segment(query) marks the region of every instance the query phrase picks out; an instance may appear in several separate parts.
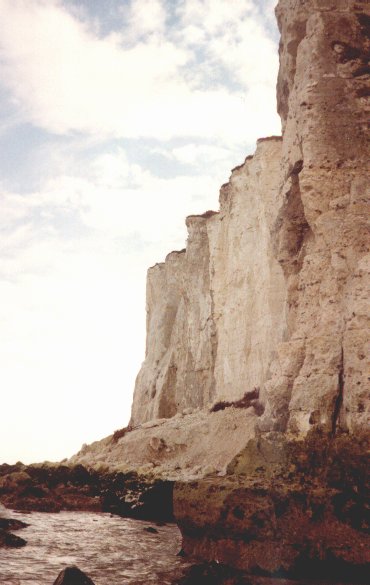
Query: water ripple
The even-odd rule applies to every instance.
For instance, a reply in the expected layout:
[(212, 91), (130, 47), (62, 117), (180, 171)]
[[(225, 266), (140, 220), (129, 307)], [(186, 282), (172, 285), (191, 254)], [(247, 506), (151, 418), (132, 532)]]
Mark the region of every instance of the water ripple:
[(82, 512), (38, 513), (24, 514), (0, 509), (0, 515), (19, 519), (29, 522), (30, 526), (21, 531), (21, 536), (27, 541), (27, 545), (20, 549), (5, 548), (0, 550), (0, 585), (51, 585), (61, 570), (69, 565), (75, 564), (92, 578), (96, 585), (160, 585), (170, 585), (185, 566), (183, 560), (176, 555), (181, 545), (180, 532), (174, 524), (156, 527), (158, 534), (153, 534), (144, 530), (150, 524), (141, 521), (116, 517), (107, 514)]

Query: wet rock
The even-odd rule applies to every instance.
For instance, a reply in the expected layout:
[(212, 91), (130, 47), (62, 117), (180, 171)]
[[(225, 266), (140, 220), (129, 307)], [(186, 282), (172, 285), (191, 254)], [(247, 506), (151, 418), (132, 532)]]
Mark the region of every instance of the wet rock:
[(12, 534), (1, 528), (0, 529), (0, 548), (5, 547), (19, 548), (25, 546), (27, 542), (23, 539), (17, 536)]
[(63, 466), (34, 465), (26, 466), (22, 464), (18, 466), (0, 465), (0, 501), (8, 508), (20, 510), (50, 512), (57, 512), (61, 510), (74, 510), (97, 511), (101, 510), (99, 495), (99, 476), (94, 472), (88, 470), (79, 465), (73, 467)]
[(173, 482), (160, 480), (154, 480), (138, 476), (136, 473), (114, 473), (105, 475), (102, 484), (102, 511), (114, 513), (123, 517), (129, 517), (142, 520), (171, 522), (173, 519)]
[(366, 437), (352, 437), (345, 435), (333, 438), (322, 433), (313, 433), (304, 441), (290, 441), (275, 434), (252, 441), (229, 469), (233, 472), (223, 477), (205, 479), (197, 482), (176, 484), (174, 494), (174, 513), (183, 536), (182, 546), (188, 557), (207, 562), (219, 562), (245, 572), (294, 579), (327, 579), (335, 582), (366, 583), (370, 568), (370, 544), (368, 506), (369, 467), (368, 462), (368, 441)]
[(72, 567), (68, 567), (62, 571), (52, 585), (95, 585), (91, 579), (83, 572), (75, 566), (70, 566)]
[(26, 541), (23, 539), (9, 532), (11, 530), (17, 531), (30, 525), (23, 522), (15, 519), (9, 518), (0, 518), (0, 547), (9, 547), (18, 548), (26, 545)]
[(124, 473), (120, 472), (100, 473), (78, 464), (70, 467), (62, 465), (61, 466), (35, 465), (18, 467), (4, 465), (0, 466), (0, 500), (7, 508), (27, 511), (58, 512), (62, 510), (83, 511), (103, 511), (127, 517), (156, 522), (164, 522), (173, 521), (173, 507), (172, 502), (173, 482), (146, 478), (134, 472)]
[(26, 523), (19, 520), (14, 519), (10, 518), (0, 518), (0, 529), (7, 531), (14, 531), (19, 530), (23, 528), (25, 528), (30, 525)]
[(178, 581), (177, 585), (254, 585), (250, 579), (250, 577), (244, 576), (241, 572), (216, 562), (211, 562), (194, 565), (185, 570), (185, 573), (182, 578)]
[(149, 533), (154, 534), (158, 534), (158, 530), (156, 528), (149, 526), (150, 527), (145, 527), (144, 530)]

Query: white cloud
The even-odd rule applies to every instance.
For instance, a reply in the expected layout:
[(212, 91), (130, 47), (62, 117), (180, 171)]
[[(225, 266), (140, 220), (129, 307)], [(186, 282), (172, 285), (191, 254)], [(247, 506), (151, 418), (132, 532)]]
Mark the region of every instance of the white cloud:
[(150, 34), (159, 35), (165, 31), (165, 24), (167, 16), (166, 8), (163, 2), (159, 0), (132, 0), (130, 4), (125, 5), (120, 9), (123, 16), (123, 21), (126, 26), (126, 33), (130, 39), (134, 41), (143, 36)]
[(211, 35), (222, 33), (229, 27), (234, 25), (242, 19), (248, 16), (254, 8), (253, 2), (249, 0), (186, 0), (180, 6), (180, 15), (185, 25), (196, 25), (203, 29), (207, 33)]
[(186, 53), (169, 42), (158, 43), (152, 40), (146, 44), (139, 43), (133, 48), (123, 49), (115, 35), (102, 40), (96, 37), (55, 2), (10, 0), (1, 0), (2, 16), (0, 23), (0, 35), (3, 77), (28, 118), (34, 123), (53, 132), (62, 133), (74, 130), (115, 135), (123, 133), (129, 135), (136, 131), (134, 123), (138, 123), (137, 134), (145, 134), (145, 126), (140, 124), (139, 112), (145, 112), (149, 96), (166, 93), (174, 99), (182, 87), (181, 81), (173, 85), (171, 81), (179, 66), (186, 62)]
[[(2, 252), (0, 259), (0, 367), (2, 388), (6, 389), (2, 397), (2, 408), (10, 415), (0, 429), (0, 444), (8, 444), (15, 418), (32, 439), (29, 452), (18, 436), (12, 442), (6, 455), (7, 460), (49, 458), (61, 458), (78, 450), (82, 443), (106, 435), (127, 423), (135, 377), (144, 356), (145, 326), (145, 277), (147, 267), (162, 259), (172, 249), (183, 248), (186, 236), (184, 217), (191, 212), (200, 212), (216, 204), (219, 179), (213, 176), (158, 178), (136, 164), (130, 164), (121, 148), (96, 157), (78, 174), (62, 174), (46, 182), (40, 191), (24, 195), (2, 192), (0, 197), (3, 210), (0, 241)], [(65, 217), (78, 220), (72, 234), (66, 234)], [(54, 416), (69, 426), (68, 437), (52, 422)], [(48, 445), (43, 444), (47, 433)]]
[(232, 152), (226, 148), (214, 145), (190, 143), (183, 146), (175, 148), (168, 152), (164, 151), (165, 155), (170, 156), (174, 159), (182, 163), (196, 166), (202, 165), (203, 169), (205, 164), (208, 164), (208, 168), (211, 168), (215, 162), (225, 161), (232, 158)]
[(87, 228), (101, 231), (108, 237), (124, 237), (138, 235), (144, 242), (155, 242), (167, 240), (167, 245), (174, 237), (179, 241), (185, 237), (184, 220), (187, 214), (201, 212), (211, 199), (217, 206), (217, 193), (221, 180), (220, 174), (214, 176), (207, 174), (192, 176), (178, 176), (168, 179), (157, 177), (136, 164), (128, 164), (126, 157), (119, 148), (116, 154), (112, 153), (97, 157), (91, 164), (92, 171), (88, 177), (62, 175), (48, 181), (42, 193), (32, 195), (33, 205), (42, 208), (58, 215), (64, 210), (69, 210), (76, 214)]
[[(252, 140), (257, 138), (259, 122), (265, 123), (266, 115), (250, 111), (245, 91), (233, 92), (226, 87), (212, 88), (212, 78), (207, 75), (213, 68), (224, 67), (240, 83), (258, 86), (260, 92), (271, 97), (276, 63), (274, 48), (261, 27), (248, 17), (250, 3), (235, 1), (232, 7), (224, 0), (219, 0), (212, 6), (207, 2), (185, 2), (182, 18), (177, 24), (181, 34), (170, 28), (165, 29), (165, 6), (158, 0), (132, 2), (126, 30), (137, 36), (135, 44), (125, 45), (125, 30), (101, 39), (64, 9), (60, 2), (41, 0), (0, 0), (3, 15), (0, 22), (1, 70), (3, 79), (26, 119), (47, 130), (61, 134), (76, 131), (109, 136), (169, 138), (175, 136), (223, 137), (230, 141), (241, 141), (247, 134)], [(207, 56), (204, 63), (197, 63), (181, 32), (191, 30), (193, 38), (195, 27), (215, 35), (208, 39)], [(156, 34), (140, 39), (141, 32), (149, 31), (156, 26)], [(268, 122), (276, 127), (276, 117), (272, 106)], [(240, 14), (247, 14), (246, 18), (240, 22)]]

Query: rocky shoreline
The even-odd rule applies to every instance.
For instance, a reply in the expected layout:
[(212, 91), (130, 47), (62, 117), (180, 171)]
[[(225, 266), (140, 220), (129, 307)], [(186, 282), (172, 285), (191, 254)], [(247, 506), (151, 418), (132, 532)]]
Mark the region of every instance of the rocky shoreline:
[[(201, 480), (174, 482), (122, 472), (103, 473), (78, 465), (72, 466), (0, 465), (0, 502), (13, 510), (53, 512), (64, 510), (108, 512), (122, 516), (160, 523), (176, 521), (182, 533), (183, 541), (181, 554), (196, 565), (184, 576), (183, 584), (192, 583), (195, 574), (203, 575), (201, 583), (244, 583), (243, 578), (287, 579), (302, 583), (307, 579), (340, 583), (367, 583), (370, 567), (370, 543), (368, 438), (365, 434), (355, 438), (346, 434), (333, 437), (316, 430), (302, 441), (290, 440), (282, 433), (271, 433), (250, 441), (242, 452), (230, 463), (225, 476), (211, 475)], [(18, 528), (8, 525), (6, 530)]]
[(212, 477), (193, 482), (176, 484), (174, 494), (174, 513), (183, 537), (183, 547), (186, 554), (199, 561), (217, 562), (250, 574), (263, 575), (278, 579), (297, 579), (327, 580), (331, 582), (367, 583), (370, 572), (370, 542), (368, 440), (365, 436), (355, 438), (345, 435), (334, 438), (314, 432), (303, 441), (289, 441), (281, 434), (273, 433), (251, 441), (229, 467), (226, 477)]
[(139, 475), (135, 472), (124, 473), (120, 472), (102, 473), (85, 467), (79, 464), (74, 466), (58, 465), (25, 465), (18, 463), (14, 465), (0, 464), (0, 502), (8, 508), (21, 511), (59, 512), (63, 510), (72, 511), (84, 511), (109, 512), (124, 517), (157, 522), (173, 522), (172, 495), (174, 482)]

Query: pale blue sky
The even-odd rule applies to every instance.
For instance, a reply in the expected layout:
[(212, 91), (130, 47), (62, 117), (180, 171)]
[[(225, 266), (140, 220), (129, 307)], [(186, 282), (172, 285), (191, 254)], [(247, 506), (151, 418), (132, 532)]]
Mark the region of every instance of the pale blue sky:
[(186, 237), (185, 215), (218, 208), (218, 189), (228, 178), (231, 169), (252, 152), (258, 137), (281, 132), (275, 104), (278, 35), (273, 14), (274, 0), (0, 0), (0, 203), (1, 207), (0, 298), (0, 367), (2, 423), (0, 427), (0, 462), (54, 460), (72, 455), (85, 442), (96, 440), (127, 424), (135, 376), (144, 357), (145, 329), (145, 270), (173, 249), (183, 248)]

